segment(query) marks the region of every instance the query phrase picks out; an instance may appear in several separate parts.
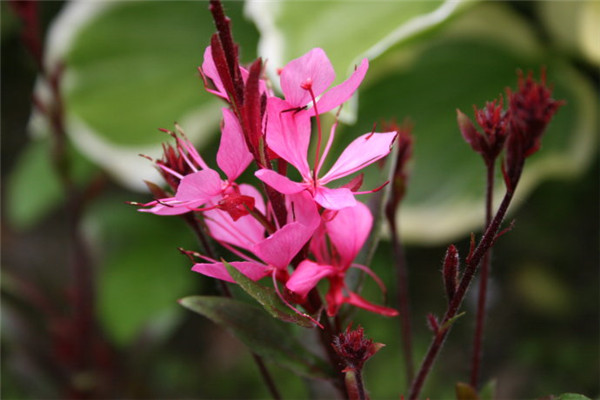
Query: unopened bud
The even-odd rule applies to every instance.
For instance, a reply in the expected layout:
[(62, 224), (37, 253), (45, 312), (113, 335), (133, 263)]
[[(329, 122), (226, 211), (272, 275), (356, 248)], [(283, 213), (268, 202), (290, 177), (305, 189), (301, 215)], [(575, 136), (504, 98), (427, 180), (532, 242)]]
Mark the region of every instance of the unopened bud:
[(447, 298), (448, 296), (448, 301), (451, 301), (456, 291), (458, 284), (459, 257), (457, 248), (453, 245), (450, 245), (447, 250), (444, 261), (443, 266), (443, 277)]

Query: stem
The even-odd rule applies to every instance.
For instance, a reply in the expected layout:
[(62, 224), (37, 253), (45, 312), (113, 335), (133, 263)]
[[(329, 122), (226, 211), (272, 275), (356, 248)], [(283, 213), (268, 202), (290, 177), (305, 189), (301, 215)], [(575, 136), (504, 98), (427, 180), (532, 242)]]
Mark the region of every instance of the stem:
[[(492, 248), (485, 255), (482, 262), (480, 276), (476, 322), (473, 345), (471, 380), (471, 387), (477, 388), (480, 374), (483, 351), (483, 335), (485, 320), (488, 278), (490, 273)], [(490, 225), (492, 217), (494, 182), (495, 166), (495, 162), (486, 162), (486, 190), (485, 213), (485, 225), (486, 229)]]
[[(514, 192), (509, 189), (506, 193), (494, 218), (488, 227), (475, 250), (467, 257), (466, 262), (465, 271), (455, 294), (449, 304), (440, 326), (445, 326), (447, 322), (456, 316), (479, 264), (484, 256), (493, 244), (503, 219), (506, 214), (509, 205), (512, 199)], [(428, 350), (410, 390), (409, 399), (412, 400), (417, 399), (428, 375), (450, 330), (451, 324), (445, 329), (441, 329), (435, 336)]]
[[(319, 331), (319, 337), (324, 350), (328, 358), (333, 371), (339, 371), (339, 366), (344, 364), (332, 346), (334, 336), (340, 332), (333, 328), (326, 314), (324, 314), (320, 320), (324, 328)], [(308, 302), (313, 311), (321, 310), (322, 306), (322, 301), (317, 289), (312, 289), (308, 295)], [(337, 390), (339, 391), (343, 398), (347, 399), (348, 395), (346, 387), (344, 373), (338, 372), (336, 376), (336, 379), (333, 383)]]
[(252, 354), (254, 361), (258, 367), (261, 374), (274, 400), (279, 400), (282, 398), (269, 372), (266, 367), (262, 358), (255, 353)]
[(396, 221), (393, 214), (388, 219), (390, 226), (393, 250), (396, 263), (399, 313), (400, 311), (401, 336), (403, 348), (405, 368), (406, 371), (407, 383), (412, 382), (414, 375), (414, 364), (412, 346), (412, 336), (408, 287), (408, 272), (406, 264), (406, 260), (403, 247), (400, 242)]
[(357, 368), (357, 369), (350, 370), (345, 373), (345, 382), (348, 395), (349, 400), (367, 400), (363, 382), (361, 369)]

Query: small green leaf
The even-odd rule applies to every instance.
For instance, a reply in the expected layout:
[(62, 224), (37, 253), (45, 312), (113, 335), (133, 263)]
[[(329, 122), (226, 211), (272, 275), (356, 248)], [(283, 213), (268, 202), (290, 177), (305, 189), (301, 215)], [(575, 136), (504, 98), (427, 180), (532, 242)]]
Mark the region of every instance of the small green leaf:
[(480, 391), (480, 399), (483, 400), (495, 400), (496, 398), (497, 380), (495, 379), (491, 379), (486, 383), (485, 383)]
[(475, 388), (474, 388), (469, 384), (461, 382), (456, 382), (455, 388), (456, 396), (457, 400), (479, 400), (479, 397)]
[(260, 303), (269, 314), (276, 318), (286, 322), (291, 322), (304, 327), (313, 328), (315, 325), (309, 317), (298, 314), (292, 310), (279, 298), (274, 289), (263, 286), (253, 281), (247, 277), (230, 264), (225, 261), (223, 262), (232, 278), (236, 281), (243, 290)]
[(461, 312), (450, 319), (439, 328), (438, 332), (443, 332), (451, 327), (456, 321), (458, 319), (467, 313), (465, 312)]
[(202, 315), (225, 328), (245, 344), (251, 351), (284, 367), (288, 368), (302, 376), (324, 378), (330, 377), (332, 373), (323, 362), (311, 353), (294, 338), (289, 330), (283, 325), (267, 315), (263, 310), (239, 301), (230, 298), (207, 296), (188, 296), (179, 301), (182, 306)]

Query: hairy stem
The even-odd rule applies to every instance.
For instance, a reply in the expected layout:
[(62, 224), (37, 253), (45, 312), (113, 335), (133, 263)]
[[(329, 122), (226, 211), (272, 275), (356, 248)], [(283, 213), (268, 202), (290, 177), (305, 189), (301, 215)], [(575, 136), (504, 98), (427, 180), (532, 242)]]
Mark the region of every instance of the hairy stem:
[(474, 251), (467, 258), (464, 273), (454, 296), (450, 302), (440, 325), (442, 328), (436, 333), (414, 380), (411, 386), (409, 394), (409, 400), (417, 399), (428, 375), (431, 370), (436, 359), (451, 328), (451, 320), (456, 316), (474, 276), (478, 266), (484, 256), (492, 246), (514, 194), (513, 190), (508, 190), (505, 195), (495, 216)]
[(394, 217), (394, 213), (388, 215), (388, 219), (390, 226), (392, 244), (396, 267), (397, 275), (398, 304), (400, 316), (401, 335), (407, 383), (412, 382), (414, 375), (414, 366), (412, 346), (412, 335), (410, 311), (408, 288), (408, 272), (406, 264), (406, 260), (403, 247), (401, 243), (396, 221)]
[[(471, 377), (471, 387), (477, 388), (480, 374), (483, 351), (483, 336), (485, 319), (487, 292), (487, 286), (491, 265), (491, 257), (492, 249), (490, 249), (483, 258), (480, 275), (476, 323), (473, 345)], [(485, 226), (486, 228), (491, 224), (493, 203), (495, 164), (493, 161), (486, 163), (486, 189), (485, 212)]]

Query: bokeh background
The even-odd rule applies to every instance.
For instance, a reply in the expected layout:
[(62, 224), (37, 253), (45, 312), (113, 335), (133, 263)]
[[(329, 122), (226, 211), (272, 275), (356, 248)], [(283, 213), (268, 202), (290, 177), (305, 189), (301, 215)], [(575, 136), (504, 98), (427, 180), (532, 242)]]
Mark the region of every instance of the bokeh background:
[[(7, 2), (1, 2), (2, 20), (2, 121), (2, 303), (1, 396), (7, 399), (76, 398), (268, 398), (248, 349), (225, 330), (177, 305), (177, 299), (188, 295), (218, 293), (213, 281), (189, 271), (189, 262), (176, 247), (197, 248), (192, 235), (183, 221), (139, 213), (125, 201), (150, 201), (142, 180), (159, 182), (150, 162), (137, 156), (141, 152), (158, 158), (165, 135), (157, 131), (178, 121), (207, 157), (215, 153), (220, 103), (205, 93), (196, 70), (214, 28), (205, 2), (39, 2), (47, 71), (53, 72), (59, 60), (66, 65), (59, 84), (64, 103), (65, 149), (57, 152), (56, 139), (43, 114), (31, 107), (32, 94), (51, 105), (37, 68), (20, 37), (23, 25)], [(495, 381), (497, 399), (536, 398), (574, 391), (595, 399), (599, 394), (599, 252), (598, 107), (600, 51), (600, 7), (598, 2), (310, 2), (253, 2), (225, 2), (244, 63), (262, 55), (271, 71), (318, 45), (328, 52), (341, 82), (359, 58), (370, 57), (370, 70), (357, 98), (343, 110), (338, 149), (357, 135), (371, 130), (373, 122), (410, 119), (414, 122), (415, 148), (407, 197), (399, 216), (408, 260), (416, 358), (420, 360), (431, 338), (424, 317), (430, 312), (442, 315), (445, 305), (440, 270), (446, 246), (454, 242), (463, 254), (468, 251), (468, 233), (478, 232), (483, 210), (483, 165), (462, 140), (454, 119), (456, 107), (471, 115), (472, 104), (482, 106), (516, 84), (516, 70), (533, 70), (536, 77), (544, 65), (557, 97), (568, 100), (549, 127), (542, 150), (530, 160), (512, 214), (516, 228), (500, 240), (494, 249), (483, 371), (484, 381)], [(365, 380), (372, 399), (396, 398), (407, 389), (400, 354), (398, 321), (359, 311), (353, 317), (375, 341), (388, 345), (367, 364)], [(454, 383), (468, 380), (476, 292), (472, 290), (464, 306), (466, 313), (456, 324), (423, 394), (431, 398), (454, 398)], [(74, 324), (82, 289), (73, 275), (72, 256), (84, 248), (92, 278), (85, 290), (92, 301), (94, 330), (83, 344)], [(324, 382), (316, 383), (268, 363), (285, 398), (326, 398), (333, 395)], [(395, 298), (393, 262), (389, 243), (383, 239), (370, 266), (388, 284), (391, 305)], [(55, 160), (68, 161), (75, 197), (64, 196)], [(382, 174), (375, 168), (367, 176), (367, 185), (375, 186)], [(366, 298), (381, 300), (376, 287), (365, 286)], [(311, 332), (294, 327), (291, 332), (313, 340)]]

